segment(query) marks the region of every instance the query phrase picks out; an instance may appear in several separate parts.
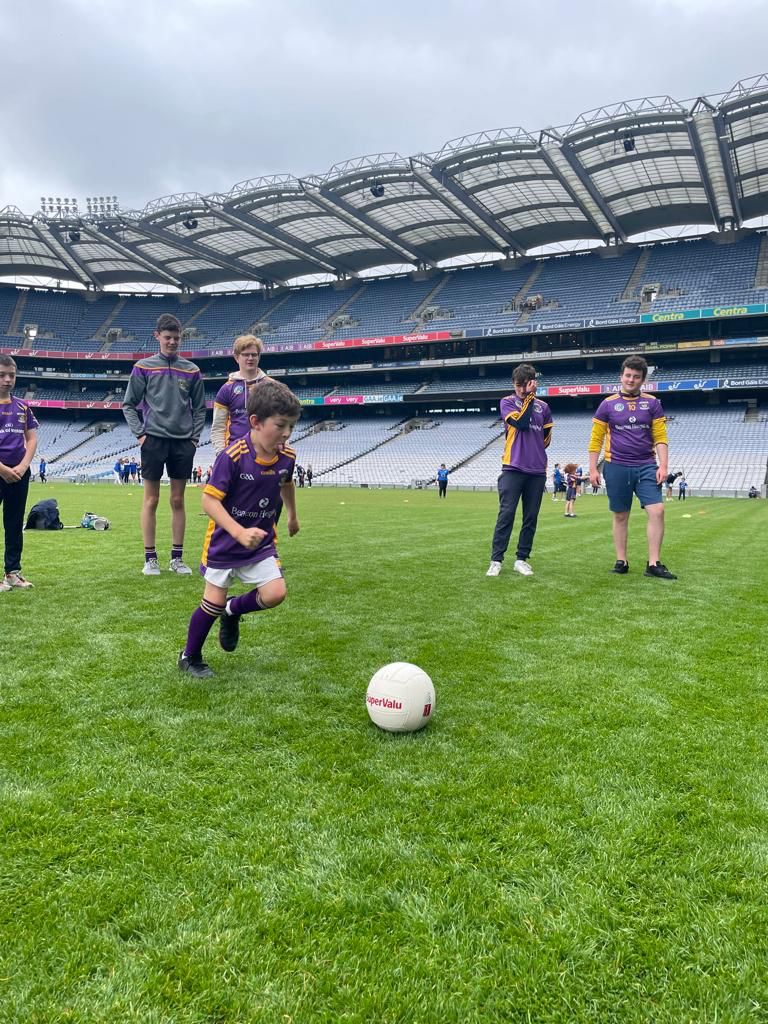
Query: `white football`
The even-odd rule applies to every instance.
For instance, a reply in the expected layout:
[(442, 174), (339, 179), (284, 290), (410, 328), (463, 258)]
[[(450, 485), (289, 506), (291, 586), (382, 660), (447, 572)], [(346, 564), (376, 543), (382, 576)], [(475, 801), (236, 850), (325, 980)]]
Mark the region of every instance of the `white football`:
[(410, 663), (396, 662), (384, 666), (374, 674), (367, 689), (366, 704), (370, 718), (381, 729), (392, 732), (412, 732), (423, 728), (429, 721), (435, 709), (435, 691), (430, 677), (420, 668)]

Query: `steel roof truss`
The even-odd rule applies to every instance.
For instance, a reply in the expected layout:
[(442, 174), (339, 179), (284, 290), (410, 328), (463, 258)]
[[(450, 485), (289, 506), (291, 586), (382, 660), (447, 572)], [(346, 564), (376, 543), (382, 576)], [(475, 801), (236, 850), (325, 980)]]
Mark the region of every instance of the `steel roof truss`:
[(316, 203), (337, 216), (366, 237), (385, 247), (399, 261), (416, 264), (422, 263), (434, 266), (433, 261), (422, 251), (401, 241), (399, 237), (374, 221), (363, 211), (357, 209), (336, 193), (328, 190), (325, 185), (319, 185), (315, 190), (306, 192)]
[(524, 254), (526, 249), (523, 243), (485, 209), (451, 174), (446, 168), (420, 162), (412, 159), (411, 163), (415, 174), (426, 188), (446, 204), (474, 233), (478, 233), (487, 239), (495, 249), (505, 252), (511, 249), (520, 254)]
[(220, 207), (217, 212), (220, 217), (232, 225), (248, 230), (258, 238), (303, 260), (316, 265), (318, 270), (339, 275), (352, 273), (351, 268), (338, 261), (332, 261), (312, 247), (303, 243), (280, 228), (258, 218), (249, 212), (239, 209), (235, 212)]
[(721, 228), (727, 220), (733, 221), (733, 210), (728, 192), (721, 156), (710, 112), (706, 111), (695, 115), (688, 121), (688, 130), (693, 150), (697, 160), (708, 201), (712, 214), (714, 224)]
[[(61, 236), (61, 230), (58, 225), (48, 224), (48, 230), (62, 249), (69, 262), (74, 264), (81, 272), (82, 276), (78, 275), (85, 285), (92, 285), (98, 289), (101, 287), (101, 283), (88, 266), (64, 240)], [(78, 227), (79, 232), (87, 229), (84, 227)]]
[(224, 257), (215, 252), (186, 239), (155, 225), (149, 227), (145, 222), (135, 226), (146, 235), (156, 240), (182, 250), (186, 254), (234, 273), (237, 279), (248, 280), (257, 280), (263, 283), (283, 283), (276, 279), (255, 272), (253, 267), (236, 258)]
[[(618, 222), (599, 193), (594, 187), (586, 172), (567, 144), (553, 137), (554, 146), (541, 148), (542, 156), (547, 165), (588, 221), (605, 241), (611, 234), (625, 242), (626, 237)], [(571, 175), (575, 175), (576, 181), (571, 180)]]
[(91, 284), (98, 284), (92, 276), (81, 264), (79, 260), (73, 258), (66, 248), (64, 244), (55, 232), (52, 224), (45, 224), (46, 228), (53, 237), (53, 247), (43, 234), (38, 224), (32, 219), (29, 223), (29, 227), (38, 239), (46, 248), (49, 252), (53, 251), (55, 257), (71, 270), (76, 279), (87, 286)]
[(743, 216), (740, 201), (740, 187), (735, 174), (731, 157), (733, 152), (733, 160), (737, 162), (736, 152), (729, 145), (729, 131), (723, 113), (720, 111), (715, 114), (713, 119), (716, 137), (718, 142), (724, 172), (732, 207), (735, 213), (737, 223), (743, 223)]
[[(162, 264), (156, 262), (136, 248), (138, 243), (119, 239), (114, 235), (115, 227), (111, 225), (102, 225), (99, 229), (93, 228), (91, 234), (109, 243), (120, 253), (127, 258), (139, 263), (144, 269), (153, 274), (166, 283), (183, 290), (191, 287), (190, 282), (182, 276), (177, 276), (173, 274)], [(137, 224), (130, 224), (134, 231), (141, 234), (141, 230)]]

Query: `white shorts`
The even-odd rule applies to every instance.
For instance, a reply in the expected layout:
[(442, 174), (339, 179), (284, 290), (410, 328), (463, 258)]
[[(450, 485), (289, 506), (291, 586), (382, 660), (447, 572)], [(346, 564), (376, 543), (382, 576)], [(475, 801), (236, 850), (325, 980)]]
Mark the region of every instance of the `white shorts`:
[(205, 581), (221, 589), (227, 590), (237, 579), (249, 586), (257, 588), (284, 576), (278, 560), (274, 557), (270, 557), (258, 562), (239, 567), (224, 569), (208, 567), (204, 574)]

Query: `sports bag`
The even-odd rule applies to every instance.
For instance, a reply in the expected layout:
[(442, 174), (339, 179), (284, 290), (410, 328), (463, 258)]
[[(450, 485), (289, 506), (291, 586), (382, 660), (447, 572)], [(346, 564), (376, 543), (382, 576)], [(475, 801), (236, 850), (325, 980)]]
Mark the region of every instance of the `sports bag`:
[(46, 499), (35, 504), (31, 509), (28, 515), (25, 529), (30, 530), (34, 529), (41, 530), (60, 530), (64, 528), (63, 524), (60, 519), (58, 504), (56, 499)]
[(99, 531), (104, 531), (110, 528), (110, 520), (103, 516), (89, 512), (85, 512), (79, 525), (83, 528)]

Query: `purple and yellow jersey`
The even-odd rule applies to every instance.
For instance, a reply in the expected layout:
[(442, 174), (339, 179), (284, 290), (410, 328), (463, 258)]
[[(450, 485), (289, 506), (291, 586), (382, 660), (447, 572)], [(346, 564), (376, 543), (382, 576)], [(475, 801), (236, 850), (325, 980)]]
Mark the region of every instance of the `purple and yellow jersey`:
[(500, 414), (505, 426), (506, 434), (502, 462), (502, 470), (514, 470), (535, 475), (546, 474), (547, 461), (546, 450), (550, 443), (553, 424), (551, 410), (546, 403), (532, 395), (522, 399), (515, 394), (502, 398), (500, 405)]
[(20, 463), (26, 454), (26, 441), (25, 436), (27, 431), (37, 430), (39, 425), (29, 405), (21, 399), (12, 396), (7, 400), (0, 403), (0, 462), (7, 466), (14, 467)]
[(214, 418), (218, 420), (217, 411), (225, 416), (224, 433), (224, 444), (227, 445), (232, 441), (247, 434), (250, 428), (246, 409), (248, 394), (253, 386), (270, 379), (267, 374), (260, 371), (260, 375), (251, 381), (244, 380), (238, 373), (232, 374), (225, 384), (219, 389), (214, 400)]
[(600, 403), (594, 415), (589, 451), (598, 453), (605, 443), (605, 461), (622, 465), (635, 466), (655, 463), (655, 448), (658, 443), (667, 444), (666, 420), (661, 402), (654, 395), (642, 392), (634, 397), (620, 391), (609, 396)]
[(249, 435), (233, 441), (216, 459), (210, 478), (204, 489), (204, 493), (220, 500), (227, 511), (237, 523), (246, 528), (258, 528), (266, 531), (266, 536), (256, 549), (247, 549), (240, 544), (225, 530), (210, 520), (205, 539), (201, 561), (204, 568), (233, 568), (255, 563), (271, 556), (277, 556), (275, 523), (282, 505), (281, 486), (292, 481), (296, 455), (293, 449), (287, 447), (271, 460), (263, 461), (257, 457)]

